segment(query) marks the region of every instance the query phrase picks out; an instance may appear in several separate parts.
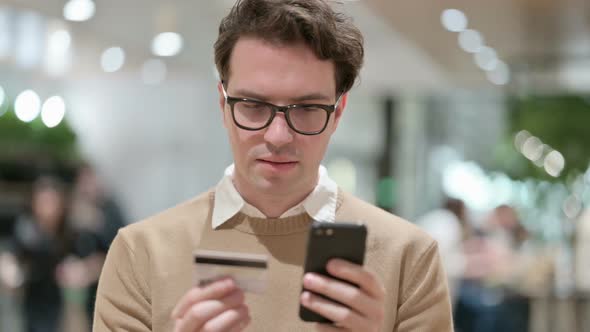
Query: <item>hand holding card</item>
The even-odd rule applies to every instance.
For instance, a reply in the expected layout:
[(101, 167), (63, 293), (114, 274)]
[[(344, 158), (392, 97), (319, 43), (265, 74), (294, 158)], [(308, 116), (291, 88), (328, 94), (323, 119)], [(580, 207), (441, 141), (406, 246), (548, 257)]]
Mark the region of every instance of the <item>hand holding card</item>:
[(181, 299), (177, 303), (170, 317), (174, 320), (174, 332), (217, 331), (240, 331), (247, 327), (251, 320), (248, 308), (245, 303), (245, 299), (243, 291), (239, 289), (233, 280), (228, 278), (224, 278), (213, 282), (203, 287), (194, 287), (187, 291)]
[(196, 285), (203, 286), (220, 279), (226, 277), (233, 279), (238, 287), (247, 292), (259, 293), (263, 293), (266, 288), (267, 280), (267, 257), (263, 255), (221, 251), (207, 250), (197, 250), (194, 255), (195, 263), (195, 269)]

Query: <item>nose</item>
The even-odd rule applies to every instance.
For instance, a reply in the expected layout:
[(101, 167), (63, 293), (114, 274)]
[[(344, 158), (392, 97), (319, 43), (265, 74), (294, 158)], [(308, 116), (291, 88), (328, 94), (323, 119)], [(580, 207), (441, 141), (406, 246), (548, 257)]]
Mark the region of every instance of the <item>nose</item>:
[(289, 126), (284, 115), (285, 114), (277, 114), (271, 123), (266, 129), (264, 136), (264, 140), (276, 147), (281, 147), (290, 143), (293, 141), (294, 132), (292, 130)]

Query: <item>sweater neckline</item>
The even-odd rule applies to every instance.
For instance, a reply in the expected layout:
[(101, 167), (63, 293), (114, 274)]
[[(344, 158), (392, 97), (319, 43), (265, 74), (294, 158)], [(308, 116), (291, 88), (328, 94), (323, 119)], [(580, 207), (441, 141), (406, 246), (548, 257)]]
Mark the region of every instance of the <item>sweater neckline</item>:
[[(239, 212), (231, 218), (225, 223), (216, 228), (217, 230), (228, 229), (234, 229), (241, 232), (257, 235), (266, 235), (270, 236), (277, 235), (285, 235), (297, 233), (307, 232), (314, 220), (306, 213), (299, 214), (294, 216), (279, 218), (266, 218), (250, 217), (241, 212)], [(343, 202), (343, 196), (339, 187), (338, 190), (336, 211), (337, 213)], [(214, 205), (215, 191), (213, 190), (209, 193), (210, 203), (211, 210)]]

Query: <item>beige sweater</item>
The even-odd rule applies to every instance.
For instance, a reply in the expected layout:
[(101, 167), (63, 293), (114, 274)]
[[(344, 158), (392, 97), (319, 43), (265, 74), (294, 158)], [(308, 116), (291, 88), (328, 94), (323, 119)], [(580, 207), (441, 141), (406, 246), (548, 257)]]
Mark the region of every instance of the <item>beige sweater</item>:
[[(299, 297), (308, 229), (311, 221), (307, 214), (280, 219), (258, 219), (239, 214), (215, 230), (210, 227), (214, 194), (209, 192), (151, 218), (122, 229), (112, 244), (100, 279), (96, 304), (94, 331), (173, 331), (173, 322), (170, 318), (171, 311), (184, 293), (192, 287), (194, 278), (193, 251), (198, 248), (215, 249), (265, 254), (269, 256), (268, 280), (269, 284), (265, 293), (260, 295), (247, 293), (246, 300), (252, 320), (246, 331), (311, 331), (311, 326), (298, 318)], [(340, 192), (336, 216), (337, 221), (362, 221), (367, 225), (368, 233), (365, 266), (376, 274), (386, 287), (385, 311), (386, 315), (384, 331), (424, 331), (441, 332), (452, 331), (451, 310), (445, 276), (439, 257), (436, 244), (430, 237), (411, 224), (348, 194)]]

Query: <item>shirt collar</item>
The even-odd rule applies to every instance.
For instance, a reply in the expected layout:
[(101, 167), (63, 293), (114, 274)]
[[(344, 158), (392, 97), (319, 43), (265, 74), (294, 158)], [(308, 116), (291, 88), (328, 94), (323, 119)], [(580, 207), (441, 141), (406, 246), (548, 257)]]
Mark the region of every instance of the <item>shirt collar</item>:
[[(337, 184), (328, 176), (328, 172), (324, 166), (319, 166), (319, 181), (314, 189), (302, 202), (291, 208), (280, 216), (282, 218), (300, 214), (305, 212), (310, 215), (316, 221), (335, 222), (338, 189)], [(212, 226), (214, 229), (223, 224), (239, 212), (242, 212), (250, 217), (267, 218), (264, 214), (255, 207), (245, 202), (233, 184), (234, 164), (226, 168), (223, 177), (217, 185), (215, 189), (215, 197), (212, 218)]]

